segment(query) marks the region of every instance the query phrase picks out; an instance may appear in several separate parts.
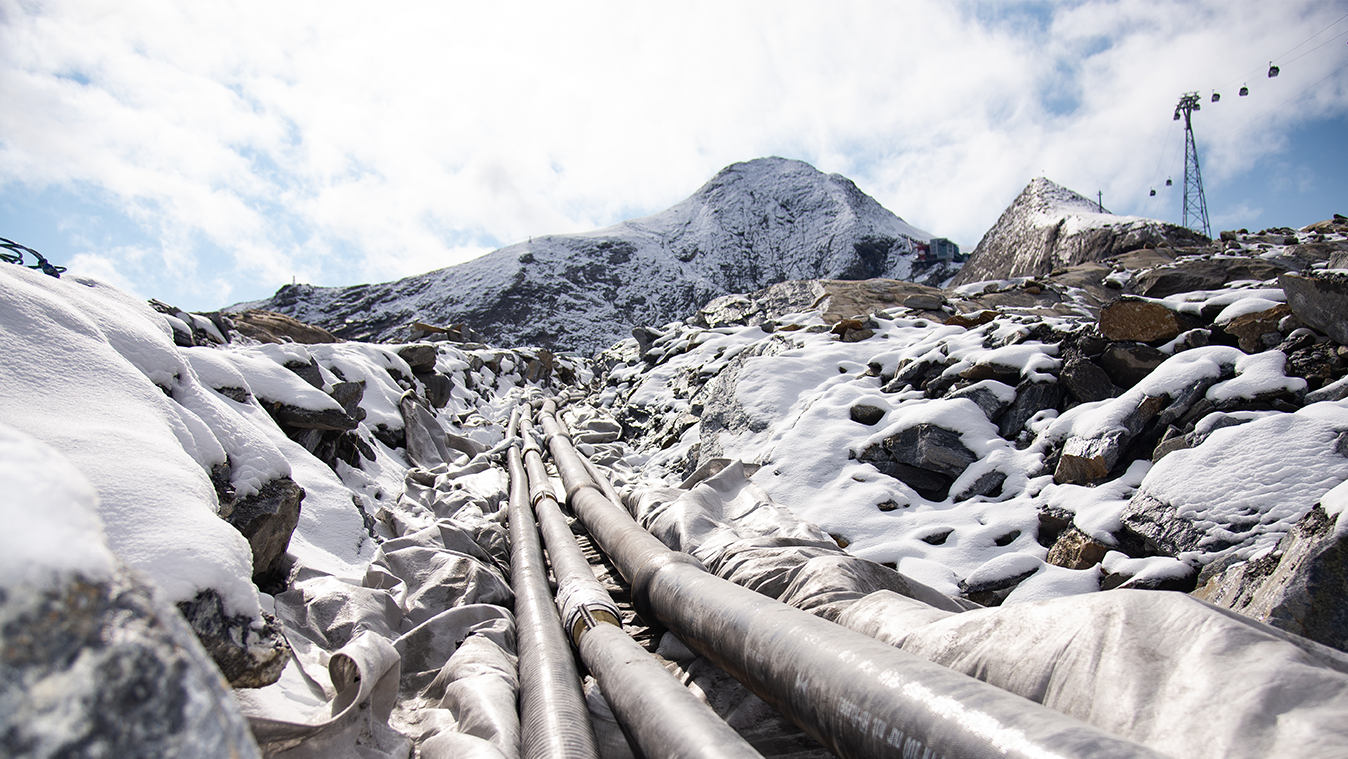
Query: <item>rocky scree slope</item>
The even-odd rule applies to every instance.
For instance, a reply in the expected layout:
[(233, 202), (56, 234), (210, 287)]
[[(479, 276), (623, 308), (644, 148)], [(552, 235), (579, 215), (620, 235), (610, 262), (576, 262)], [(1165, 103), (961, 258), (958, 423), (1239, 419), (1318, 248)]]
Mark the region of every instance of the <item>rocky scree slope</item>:
[(1221, 242), (1200, 247), (1143, 249), (1111, 259), (1062, 268), (1050, 274), (973, 283), (946, 291), (920, 291), (911, 283), (780, 283), (757, 293), (714, 300), (693, 319), (644, 331), (599, 356), (603, 383), (587, 401), (622, 426), (623, 444), (599, 453), (629, 484), (657, 478), (673, 485), (737, 458), (773, 500), (826, 530), (851, 553), (889, 566), (945, 593), (993, 606), (1120, 588), (1181, 590), (1338, 649), (1348, 649), (1348, 539), (1342, 512), (1348, 505), (1348, 270), (1348, 218), (1303, 228), (1223, 233)]
[(1045, 275), (1061, 267), (1110, 258), (1147, 246), (1167, 245), (1177, 247), (1207, 243), (1206, 238), (1185, 228), (1152, 219), (1111, 214), (1086, 198), (1045, 178), (1033, 179), (981, 240), (969, 260), (951, 282), (956, 286), (982, 280)]
[(932, 236), (904, 222), (840, 175), (825, 175), (806, 163), (777, 157), (729, 165), (688, 199), (663, 212), (588, 233), (540, 237), (512, 245), (466, 263), (388, 283), (342, 287), (285, 286), (267, 301), (236, 305), (229, 310), (256, 308), (277, 312), (326, 328), (338, 337), (370, 341), (408, 340), (410, 323), (467, 324), (492, 344), (529, 345), (593, 353), (628, 335), (633, 327), (685, 318), (715, 296), (755, 290), (784, 280), (893, 278), (936, 284), (952, 276), (955, 264), (918, 264), (915, 244)]

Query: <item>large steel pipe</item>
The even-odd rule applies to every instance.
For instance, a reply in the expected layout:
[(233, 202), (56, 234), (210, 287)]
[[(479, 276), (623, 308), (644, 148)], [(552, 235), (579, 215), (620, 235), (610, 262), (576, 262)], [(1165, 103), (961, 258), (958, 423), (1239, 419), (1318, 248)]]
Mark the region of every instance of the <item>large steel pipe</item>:
[(596, 579), (552, 493), (539, 449), (533, 445), (528, 423), (520, 423), (525, 440), (525, 469), (529, 476), (531, 497), (558, 586), (557, 603), (584, 663), (597, 680), (620, 726), (646, 759), (762, 759), (760, 754), (692, 693), (621, 628), (617, 607)]
[(555, 416), (555, 405), (545, 402), (540, 419), (573, 510), (629, 582), (639, 611), (656, 619), (840, 756), (852, 758), (977, 757), (1159, 757), (1155, 751), (1106, 733), (1093, 726), (711, 575), (693, 557), (669, 549), (638, 525), (624, 509), (607, 498), (590, 474)]
[[(509, 526), (511, 545), (511, 574), (517, 635), (518, 666), (520, 679), (521, 759), (596, 759), (597, 751), (587, 706), (580, 686), (581, 681), (553, 599), (534, 515), (530, 505), (526, 473), (517, 439), (507, 452), (510, 479)], [(517, 422), (518, 412), (511, 422), (511, 438)]]

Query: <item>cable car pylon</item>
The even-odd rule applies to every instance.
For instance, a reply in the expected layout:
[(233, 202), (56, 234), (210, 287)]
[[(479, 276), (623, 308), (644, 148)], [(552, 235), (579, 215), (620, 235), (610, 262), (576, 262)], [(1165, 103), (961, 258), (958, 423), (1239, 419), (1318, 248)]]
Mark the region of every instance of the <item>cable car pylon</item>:
[(1191, 122), (1191, 112), (1201, 109), (1199, 94), (1193, 91), (1182, 96), (1175, 110), (1174, 120), (1179, 120), (1182, 113), (1185, 126), (1185, 161), (1184, 194), (1182, 225), (1211, 238), (1211, 233), (1197, 150)]

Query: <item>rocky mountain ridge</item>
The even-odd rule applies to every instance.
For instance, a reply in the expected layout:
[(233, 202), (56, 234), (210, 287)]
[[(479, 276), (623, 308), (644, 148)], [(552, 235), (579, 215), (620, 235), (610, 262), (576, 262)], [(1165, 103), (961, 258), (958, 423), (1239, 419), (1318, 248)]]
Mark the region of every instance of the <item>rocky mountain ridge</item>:
[(938, 284), (952, 275), (958, 264), (920, 261), (918, 246), (933, 236), (904, 222), (840, 175), (825, 175), (804, 162), (768, 157), (728, 166), (686, 200), (664, 211), (593, 232), (537, 237), (452, 267), (387, 283), (343, 287), (285, 286), (269, 300), (235, 305), (228, 310), (265, 309), (320, 326), (345, 339), (384, 341), (408, 339), (410, 323), (465, 324), (495, 344), (532, 344), (556, 350), (595, 352), (628, 335), (633, 327), (683, 319), (715, 296), (750, 291), (785, 280), (891, 278)]
[(1077, 193), (1042, 177), (1031, 181), (982, 238), (969, 260), (951, 282), (956, 286), (977, 281), (1027, 276), (1041, 276), (1063, 267), (1114, 257), (1140, 248), (1162, 246), (1181, 247), (1207, 243), (1206, 237), (1176, 225), (1136, 216), (1117, 216)]

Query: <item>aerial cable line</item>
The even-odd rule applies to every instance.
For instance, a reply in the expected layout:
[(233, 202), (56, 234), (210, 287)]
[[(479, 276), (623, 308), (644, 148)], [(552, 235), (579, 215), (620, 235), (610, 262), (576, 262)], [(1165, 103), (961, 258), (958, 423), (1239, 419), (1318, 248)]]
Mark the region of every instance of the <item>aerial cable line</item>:
[(1309, 91), (1348, 68), (1348, 62), (1337, 69), (1283, 101), (1242, 121), (1232, 125), (1217, 134), (1219, 137), (1227, 135), (1247, 125), (1261, 117), (1277, 111), (1296, 100)]
[[(1281, 54), (1271, 59), (1271, 63), (1278, 61), (1325, 32), (1345, 19), (1348, 19), (1348, 14), (1344, 14), (1317, 32)], [(1222, 89), (1238, 81), (1246, 80), (1265, 69), (1262, 65), (1246, 73), (1218, 86), (1217, 89)], [(1312, 50), (1284, 63), (1289, 63), (1303, 57)], [(1315, 49), (1344, 35), (1340, 34)]]
[(1296, 57), (1284, 62), (1283, 65), (1286, 65), (1296, 61), (1343, 37), (1348, 34), (1348, 30), (1346, 30), (1329, 39), (1312, 49), (1307, 51)]

